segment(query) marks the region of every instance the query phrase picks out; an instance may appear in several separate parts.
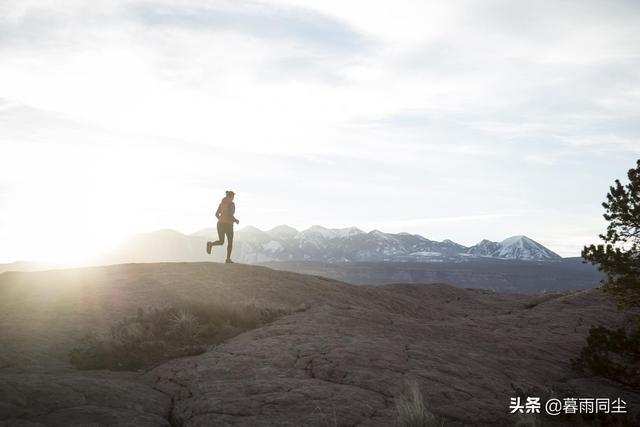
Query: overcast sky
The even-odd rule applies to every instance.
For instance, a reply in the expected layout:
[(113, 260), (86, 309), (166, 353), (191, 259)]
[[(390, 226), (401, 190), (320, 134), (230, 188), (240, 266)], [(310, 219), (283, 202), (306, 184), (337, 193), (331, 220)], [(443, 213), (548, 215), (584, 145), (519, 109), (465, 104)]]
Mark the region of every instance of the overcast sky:
[(575, 256), (605, 228), (601, 204), (614, 178), (623, 178), (640, 154), (640, 2), (630, 1), (359, 1), (57, 1), (2, 0), (0, 10), (0, 262), (46, 258), (57, 252), (94, 250), (129, 233), (169, 228), (188, 233), (215, 225), (214, 212), (226, 188), (236, 191), (237, 216), (242, 224), (267, 229), (283, 223), (302, 229), (315, 224), (421, 234), (433, 240), (449, 239), (467, 245), (523, 233), (564, 256)]

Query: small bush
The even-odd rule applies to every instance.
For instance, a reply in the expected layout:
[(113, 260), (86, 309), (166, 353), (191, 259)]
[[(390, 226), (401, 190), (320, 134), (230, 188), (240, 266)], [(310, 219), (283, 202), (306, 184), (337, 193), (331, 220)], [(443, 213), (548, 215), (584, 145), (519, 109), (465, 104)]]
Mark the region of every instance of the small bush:
[(154, 365), (170, 359), (203, 353), (209, 345), (219, 343), (245, 331), (259, 327), (287, 313), (285, 309), (259, 308), (254, 305), (238, 306), (209, 305), (198, 303), (185, 303), (175, 307), (153, 308), (146, 310), (139, 308), (135, 316), (127, 317), (109, 326), (108, 331), (101, 333), (93, 332), (84, 337), (80, 344), (69, 352), (70, 363), (78, 369), (100, 369), (133, 370)]
[(183, 336), (190, 340), (198, 337), (202, 331), (202, 327), (195, 315), (185, 310), (178, 310), (176, 313), (172, 314), (170, 319), (172, 332)]
[(407, 393), (396, 398), (396, 406), (398, 413), (397, 425), (400, 427), (438, 427), (444, 425), (444, 422), (439, 421), (425, 406), (423, 397), (417, 382), (410, 382)]
[[(637, 323), (629, 327), (621, 327), (614, 330), (599, 326), (592, 326), (587, 337), (587, 344), (582, 350), (578, 358), (571, 360), (572, 369), (583, 372), (588, 372), (634, 387), (640, 387), (640, 330)], [(638, 318), (633, 320), (638, 323)]]

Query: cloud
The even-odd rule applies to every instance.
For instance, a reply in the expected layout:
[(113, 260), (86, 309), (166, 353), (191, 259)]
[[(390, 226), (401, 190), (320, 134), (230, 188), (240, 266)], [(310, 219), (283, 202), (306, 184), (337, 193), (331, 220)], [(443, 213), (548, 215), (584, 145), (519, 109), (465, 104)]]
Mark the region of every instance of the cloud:
[[(2, 170), (12, 193), (23, 193), (26, 200), (37, 199), (39, 185), (66, 175), (63, 184), (83, 175), (109, 189), (113, 171), (139, 185), (117, 184), (149, 213), (170, 211), (178, 203), (182, 212), (203, 210), (202, 200), (232, 185), (240, 194), (261, 196), (242, 202), (250, 213), (243, 222), (289, 223), (390, 224), (407, 231), (464, 241), (488, 237), (542, 230), (561, 235), (563, 225), (584, 221), (586, 205), (598, 209), (609, 184), (632, 166), (630, 159), (640, 151), (640, 64), (637, 2), (513, 2), (508, 0), (431, 2), (404, 0), (361, 3), (332, 0), (190, 1), (112, 1), (108, 2), (7, 0), (0, 3), (0, 128)], [(563, 224), (556, 215), (487, 217), (481, 213), (526, 212), (552, 204), (568, 214)], [(193, 218), (174, 211), (163, 226), (191, 228)], [(32, 192), (16, 190), (15, 181), (29, 182)], [(137, 191), (154, 193), (149, 199), (137, 198)], [(278, 215), (265, 208), (276, 204)]]
[(492, 214), (485, 214), (441, 217), (425, 218), (417, 218), (393, 221), (387, 221), (364, 223), (364, 227), (403, 229), (403, 228), (410, 229), (414, 226), (437, 223), (447, 223), (470, 222), (480, 222), (484, 220), (493, 220), (515, 216), (514, 214), (504, 213), (494, 213)]
[(617, 152), (615, 153), (626, 152), (633, 154), (640, 155), (640, 135), (633, 138), (627, 138), (619, 136), (613, 133), (609, 134), (594, 134), (586, 136), (566, 136), (561, 138), (562, 142), (567, 145), (573, 147), (600, 152)]
[(335, 18), (307, 9), (291, 7), (283, 8), (264, 3), (251, 2), (220, 1), (206, 6), (196, 3), (192, 6), (150, 3), (137, 3), (128, 8), (132, 17), (146, 26), (152, 28), (176, 28), (193, 31), (229, 31), (251, 36), (260, 39), (268, 39), (286, 42), (332, 53), (350, 53), (365, 50), (368, 42), (364, 37), (356, 32), (347, 24)]

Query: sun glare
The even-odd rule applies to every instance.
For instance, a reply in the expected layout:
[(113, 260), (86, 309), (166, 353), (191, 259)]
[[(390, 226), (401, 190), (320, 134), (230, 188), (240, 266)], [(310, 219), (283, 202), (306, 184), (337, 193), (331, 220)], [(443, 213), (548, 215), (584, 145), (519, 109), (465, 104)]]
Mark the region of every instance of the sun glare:
[(30, 194), (37, 194), (41, 197), (20, 200), (15, 207), (15, 214), (22, 213), (14, 222), (14, 231), (19, 235), (12, 239), (12, 246), (16, 253), (21, 253), (21, 258), (67, 266), (91, 262), (92, 258), (115, 244), (122, 236), (122, 230), (126, 230), (126, 224), (121, 223), (117, 205), (110, 206), (98, 203), (88, 188), (78, 189), (55, 190), (47, 186), (39, 191), (31, 191)]
[(105, 153), (79, 145), (70, 150), (76, 154), (73, 158), (60, 156), (55, 150), (43, 148), (38, 159), (33, 159), (28, 148), (24, 149), (25, 164), (31, 164), (29, 170), (15, 170), (20, 181), (5, 212), (8, 236), (2, 249), (12, 255), (14, 259), (24, 259), (66, 265), (89, 263), (93, 257), (105, 251), (129, 234), (140, 229), (140, 211), (144, 201), (140, 196), (140, 185), (136, 179), (134, 167), (129, 167), (116, 160), (125, 156), (118, 152)]

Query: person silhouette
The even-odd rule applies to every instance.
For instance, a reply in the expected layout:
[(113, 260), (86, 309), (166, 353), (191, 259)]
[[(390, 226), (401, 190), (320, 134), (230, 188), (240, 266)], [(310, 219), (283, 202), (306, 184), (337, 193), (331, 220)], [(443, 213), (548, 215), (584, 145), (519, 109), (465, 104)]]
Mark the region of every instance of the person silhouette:
[(207, 253), (211, 255), (211, 250), (212, 246), (219, 246), (224, 244), (226, 236), (228, 242), (227, 245), (227, 257), (224, 263), (231, 264), (235, 263), (231, 259), (231, 254), (233, 246), (233, 237), (234, 233), (233, 228), (234, 223), (239, 224), (239, 220), (235, 218), (235, 205), (233, 201), (235, 194), (233, 191), (225, 191), (226, 196), (225, 196), (220, 203), (215, 214), (218, 219), (217, 228), (218, 236), (218, 240), (214, 242), (207, 241)]

